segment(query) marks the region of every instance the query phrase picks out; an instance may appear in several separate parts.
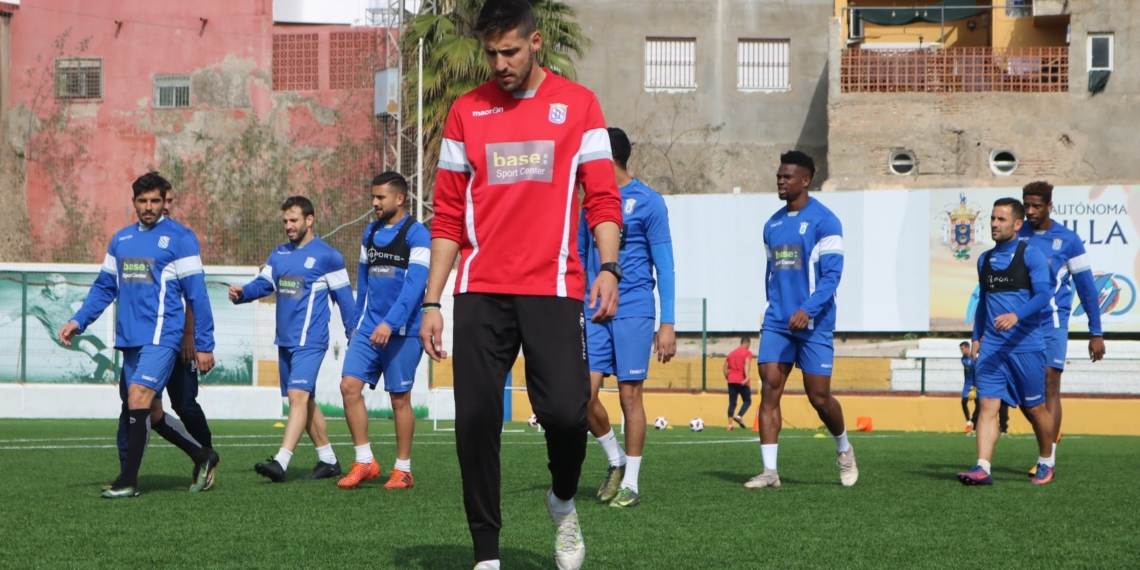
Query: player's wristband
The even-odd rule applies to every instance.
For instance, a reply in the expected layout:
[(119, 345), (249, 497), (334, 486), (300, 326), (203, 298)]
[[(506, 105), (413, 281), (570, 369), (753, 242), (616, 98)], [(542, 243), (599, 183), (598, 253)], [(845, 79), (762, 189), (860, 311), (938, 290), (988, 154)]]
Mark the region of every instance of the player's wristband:
[(434, 303), (426, 302), (421, 304), (422, 312), (427, 312), (433, 310), (441, 310), (441, 303)]

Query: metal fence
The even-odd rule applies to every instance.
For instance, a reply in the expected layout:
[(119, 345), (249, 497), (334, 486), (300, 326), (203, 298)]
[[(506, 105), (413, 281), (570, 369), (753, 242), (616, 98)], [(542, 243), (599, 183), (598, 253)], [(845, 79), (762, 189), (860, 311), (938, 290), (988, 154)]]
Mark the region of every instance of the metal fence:
[(1019, 47), (1003, 48), (981, 47), (935, 49), (870, 49), (852, 48), (844, 49), (842, 54), (840, 80), (842, 93), (946, 92), (1007, 92), (1020, 93), (1065, 92), (1069, 91), (1069, 48), (1065, 46), (1052, 47)]
[[(1094, 363), (1086, 359), (1071, 359), (1066, 362), (1061, 391), (1066, 394), (1140, 396), (1140, 360), (1133, 358), (1114, 358), (1110, 355), (1101, 361)], [(916, 392), (922, 394), (961, 393), (964, 383), (963, 366), (958, 358), (904, 358), (890, 360), (890, 392)]]

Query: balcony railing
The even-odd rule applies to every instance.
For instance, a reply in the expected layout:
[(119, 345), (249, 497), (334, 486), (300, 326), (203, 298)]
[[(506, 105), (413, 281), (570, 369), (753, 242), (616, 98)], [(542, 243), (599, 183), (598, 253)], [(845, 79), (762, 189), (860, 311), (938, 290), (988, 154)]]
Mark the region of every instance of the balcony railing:
[(841, 69), (841, 88), (844, 93), (931, 92), (1011, 92), (1020, 93), (1065, 92), (1069, 91), (1069, 48), (1064, 46), (1002, 48), (977, 47), (938, 49), (867, 49), (851, 48), (843, 50)]

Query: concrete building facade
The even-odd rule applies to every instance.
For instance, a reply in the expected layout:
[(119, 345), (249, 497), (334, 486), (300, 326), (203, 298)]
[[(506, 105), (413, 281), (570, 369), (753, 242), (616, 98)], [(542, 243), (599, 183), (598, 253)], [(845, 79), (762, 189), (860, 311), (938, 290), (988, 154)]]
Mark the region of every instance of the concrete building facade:
[[(635, 144), (631, 167), (634, 173), (665, 193), (708, 193), (772, 191), (779, 153), (795, 147), (814, 155), (818, 164), (817, 185), (828, 178), (827, 145), (828, 21), (833, 12), (834, 0), (761, 1), (751, 0), (722, 0), (695, 2), (684, 0), (566, 0), (577, 12), (577, 19), (592, 44), (578, 64), (578, 80), (598, 94), (608, 123), (627, 130)], [(660, 80), (654, 74), (671, 68), (692, 81)], [(677, 69), (691, 63), (692, 69)]]
[[(948, 39), (971, 34), (987, 38), (986, 45), (918, 51), (918, 36), (937, 41), (939, 26), (926, 23), (919, 27), (863, 28), (864, 38), (852, 40), (847, 0), (838, 0), (831, 28), (828, 129), (830, 175), (824, 189), (899, 189), (1020, 186), (1032, 180), (1046, 179), (1057, 185), (1126, 184), (1140, 179), (1140, 161), (1135, 161), (1136, 125), (1140, 118), (1140, 4), (1127, 0), (1090, 0), (983, 3), (975, 17), (947, 23)], [(910, 157), (913, 161), (903, 174), (892, 171), (891, 160)], [(910, 50), (876, 50), (876, 41), (893, 41), (892, 47), (910, 45)], [(859, 0), (858, 7), (891, 3)], [(878, 67), (865, 65), (869, 58), (877, 58)], [(910, 72), (900, 65), (909, 60)], [(1089, 90), (1101, 83), (1099, 93)]]

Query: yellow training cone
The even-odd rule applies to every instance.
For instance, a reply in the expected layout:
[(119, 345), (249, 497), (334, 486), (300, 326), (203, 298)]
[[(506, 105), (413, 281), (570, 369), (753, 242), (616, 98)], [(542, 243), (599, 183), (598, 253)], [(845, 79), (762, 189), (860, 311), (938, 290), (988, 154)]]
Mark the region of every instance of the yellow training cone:
[(277, 428), (281, 428), (285, 427), (285, 424), (281, 422), (278, 422), (274, 424), (273, 427)]

